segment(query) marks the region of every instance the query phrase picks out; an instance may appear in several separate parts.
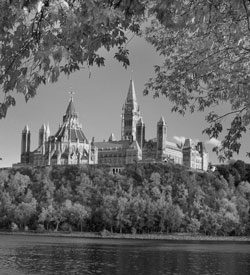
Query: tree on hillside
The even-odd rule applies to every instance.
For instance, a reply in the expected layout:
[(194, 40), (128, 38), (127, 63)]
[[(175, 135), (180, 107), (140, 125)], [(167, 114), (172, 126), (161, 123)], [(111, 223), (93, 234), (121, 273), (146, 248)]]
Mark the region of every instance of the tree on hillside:
[(18, 204), (14, 211), (14, 221), (18, 224), (20, 229), (24, 229), (25, 227), (31, 219), (32, 217), (36, 216), (36, 211), (37, 203), (36, 199), (32, 198), (29, 202), (22, 202)]
[[(250, 2), (246, 0), (197, 0), (191, 1), (174, 0), (158, 1), (151, 11), (157, 17), (147, 29), (146, 38), (164, 58), (164, 64), (155, 66), (155, 77), (150, 79), (146, 86), (144, 93), (148, 94), (152, 89), (155, 96), (164, 95), (174, 104), (172, 110), (184, 114), (189, 110), (193, 112), (209, 109), (209, 113), (206, 119), (210, 126), (203, 131), (211, 138), (223, 137), (222, 145), (213, 149), (219, 154), (221, 159), (232, 157), (233, 152), (239, 152), (241, 146), (240, 141), (242, 134), (246, 132), (250, 122), (250, 68), (249, 64), (250, 52)], [(211, 111), (211, 107), (224, 104), (230, 109), (223, 114), (220, 107), (218, 111)], [(230, 122), (229, 127), (224, 120), (227, 117)]]

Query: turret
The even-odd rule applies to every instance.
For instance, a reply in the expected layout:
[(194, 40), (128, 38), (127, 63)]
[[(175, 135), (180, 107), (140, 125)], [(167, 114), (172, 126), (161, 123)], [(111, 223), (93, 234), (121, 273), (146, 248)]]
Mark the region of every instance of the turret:
[(201, 157), (202, 162), (201, 165), (201, 169), (205, 171), (207, 171), (208, 167), (208, 153), (206, 149), (205, 144), (204, 142), (198, 142), (197, 147), (197, 149)]
[(136, 126), (136, 139), (141, 149), (143, 148), (145, 141), (145, 125), (142, 118), (140, 118)]
[(45, 154), (46, 142), (47, 144), (50, 135), (50, 131), (49, 126), (47, 123), (47, 127), (44, 123), (41, 128), (40, 127), (39, 131), (38, 146), (42, 148), (41, 149), (42, 154)]
[(47, 123), (46, 130), (45, 141), (49, 141), (48, 140), (50, 136), (50, 130), (49, 123)]
[(43, 145), (45, 142), (46, 131), (46, 127), (44, 123), (39, 130), (39, 136), (38, 145), (39, 147)]
[(31, 137), (29, 127), (28, 129), (28, 125), (26, 125), (22, 132), (21, 147), (21, 163), (23, 163), (28, 164), (29, 162), (30, 146), (30, 141)]
[(157, 124), (157, 154), (156, 158), (159, 159), (163, 158), (162, 157), (163, 152), (166, 146), (167, 132), (167, 128), (166, 123), (163, 116), (162, 116)]
[(116, 141), (116, 139), (114, 133), (111, 133), (111, 134), (108, 140), (109, 142)]
[(183, 155), (183, 165), (187, 167), (192, 168), (195, 164), (194, 162), (193, 164), (192, 158), (192, 154), (194, 150), (194, 141), (193, 143), (192, 139), (185, 139), (185, 141), (182, 149)]

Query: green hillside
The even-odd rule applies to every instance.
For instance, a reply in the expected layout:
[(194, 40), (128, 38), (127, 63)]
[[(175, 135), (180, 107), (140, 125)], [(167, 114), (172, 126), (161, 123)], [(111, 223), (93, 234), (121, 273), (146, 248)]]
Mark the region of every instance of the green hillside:
[(60, 230), (65, 231), (78, 231), (99, 232), (103, 230), (120, 233), (165, 233), (181, 232), (200, 233), (208, 235), (250, 235), (250, 165), (240, 161), (229, 165), (218, 166), (216, 172), (200, 172), (189, 170), (180, 165), (168, 164), (139, 164), (129, 165), (119, 174), (112, 174), (109, 166), (62, 166), (31, 168), (8, 169), (0, 171), (0, 230), (35, 230), (40, 232)]

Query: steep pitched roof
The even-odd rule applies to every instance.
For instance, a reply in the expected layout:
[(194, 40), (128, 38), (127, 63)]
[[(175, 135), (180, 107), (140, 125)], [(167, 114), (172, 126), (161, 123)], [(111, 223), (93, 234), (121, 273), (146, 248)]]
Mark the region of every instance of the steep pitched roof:
[(71, 99), (67, 108), (66, 113), (66, 114), (71, 115), (76, 113), (75, 107), (73, 102), (73, 98), (71, 96)]
[(165, 120), (163, 116), (162, 115), (158, 123), (158, 124), (162, 125), (166, 125), (166, 124)]
[(129, 88), (127, 96), (127, 100), (132, 101), (137, 101), (135, 91), (134, 85), (134, 81), (131, 79), (130, 81)]
[(64, 124), (60, 126), (58, 130), (54, 136), (55, 139), (56, 137), (56, 140), (61, 141), (63, 137), (65, 141), (68, 140), (70, 140), (70, 142), (77, 142), (77, 141), (81, 143), (89, 143), (81, 128), (70, 128), (69, 130), (69, 126), (64, 123)]
[[(70, 101), (67, 108), (65, 115), (63, 117), (63, 121), (62, 125), (59, 126), (59, 128), (56, 133), (56, 134), (52, 137), (58, 141), (63, 141), (61, 140), (73, 142), (87, 143), (88, 145), (88, 141), (85, 135), (82, 130), (82, 128), (78, 121), (78, 115), (75, 108), (73, 101), (73, 97), (71, 97)], [(72, 117), (74, 119), (74, 123), (70, 122)]]
[(166, 148), (171, 148), (176, 150), (181, 151), (181, 149), (176, 143), (168, 141), (166, 141)]
[(24, 127), (23, 132), (29, 132), (30, 131), (28, 125), (25, 125), (25, 129)]
[(134, 110), (138, 111), (138, 105), (137, 101), (136, 96), (134, 85), (134, 82), (131, 78), (128, 91), (125, 103), (125, 105), (131, 105)]
[(114, 133), (111, 133), (111, 134), (108, 140), (109, 142), (116, 141), (116, 139)]
[(77, 119), (78, 115), (75, 108), (73, 101), (73, 97), (71, 97), (70, 101), (67, 108), (64, 117), (63, 115), (63, 120), (64, 122), (69, 119), (73, 117), (76, 117)]
[(130, 149), (138, 149), (136, 150), (141, 151), (141, 149), (137, 141), (136, 140), (132, 142), (130, 146)]
[(66, 115), (71, 115), (76, 114), (76, 110), (75, 106), (73, 102), (73, 97), (71, 97), (70, 100), (68, 107), (66, 111)]

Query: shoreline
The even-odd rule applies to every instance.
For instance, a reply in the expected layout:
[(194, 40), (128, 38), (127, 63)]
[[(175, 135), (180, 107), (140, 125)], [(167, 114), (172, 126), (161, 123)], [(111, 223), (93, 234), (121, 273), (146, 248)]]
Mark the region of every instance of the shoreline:
[(209, 242), (250, 242), (250, 236), (210, 236), (195, 234), (190, 234), (186, 233), (182, 234), (174, 233), (176, 234), (125, 234), (113, 233), (107, 234), (88, 232), (41, 232), (43, 233), (37, 232), (26, 232), (22, 231), (16, 232), (9, 232), (1, 231), (0, 235), (11, 235), (34, 236), (53, 237), (76, 238), (81, 238), (104, 239), (113, 239), (148, 240), (152, 240), (179, 241), (186, 241)]

